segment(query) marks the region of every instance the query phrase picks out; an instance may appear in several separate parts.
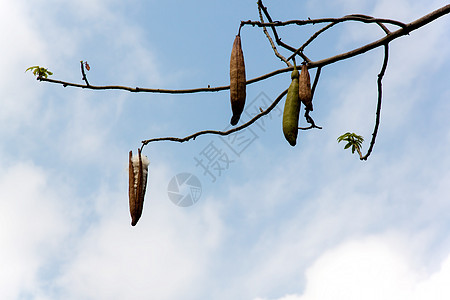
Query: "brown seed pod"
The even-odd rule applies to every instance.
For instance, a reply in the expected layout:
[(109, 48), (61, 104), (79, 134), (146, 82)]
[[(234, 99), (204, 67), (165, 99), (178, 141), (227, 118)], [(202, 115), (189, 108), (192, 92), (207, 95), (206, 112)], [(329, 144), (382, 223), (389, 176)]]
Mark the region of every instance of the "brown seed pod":
[(141, 151), (139, 148), (137, 157), (132, 155), (132, 151), (129, 152), (129, 201), (130, 213), (132, 220), (131, 225), (135, 226), (142, 214), (144, 198), (146, 190), (148, 170), (149, 161), (147, 157), (141, 155)]
[(312, 93), (311, 89), (310, 78), (307, 66), (304, 63), (301, 68), (301, 70), (299, 80), (299, 98), (300, 100), (305, 106), (309, 111), (313, 111), (312, 98)]
[(244, 108), (246, 96), (246, 85), (245, 66), (243, 53), (241, 43), (240, 35), (237, 35), (234, 41), (231, 54), (230, 63), (230, 96), (232, 112), (233, 114), (230, 123), (232, 125), (236, 125), (238, 122)]

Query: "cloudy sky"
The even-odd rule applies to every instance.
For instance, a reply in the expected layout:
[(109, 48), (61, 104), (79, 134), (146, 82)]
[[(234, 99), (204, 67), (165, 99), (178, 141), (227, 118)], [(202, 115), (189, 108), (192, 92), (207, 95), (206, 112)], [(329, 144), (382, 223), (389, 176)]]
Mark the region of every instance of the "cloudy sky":
[[(251, 300), (398, 299), (450, 299), (450, 122), (449, 117), (450, 15), (391, 43), (390, 61), (384, 80), (384, 95), (380, 131), (373, 154), (365, 163), (335, 141), (338, 136), (350, 130), (366, 137), (362, 152), (367, 150), (375, 118), (377, 77), (383, 57), (381, 48), (324, 68), (315, 94), (313, 118), (323, 129), (300, 132), (297, 147), (291, 147), (282, 136), (280, 111), (285, 103), (238, 136), (223, 138), (207, 135), (185, 144), (167, 142), (153, 143), (143, 149), (151, 162), (143, 215), (137, 226), (132, 227), (128, 209), (127, 164), (129, 150), (136, 151), (143, 139), (168, 136), (182, 137), (203, 129), (227, 129), (231, 115), (228, 92), (176, 95), (84, 90), (36, 81), (27, 68), (38, 64), (54, 72), (52, 78), (81, 83), (80, 60), (90, 62), (89, 82), (98, 85), (119, 85), (177, 89), (228, 85), (231, 47), (240, 21), (259, 18), (255, 1), (146, 1), (88, 0), (66, 1), (0, 0), (0, 42), (2, 46), (0, 82), (0, 299), (247, 299)], [(290, 1), (265, 2), (275, 20), (335, 17), (356, 13), (410, 22), (444, 5), (446, 1), (338, 0), (326, 6), (315, 1)], [(358, 47), (384, 35), (376, 25), (348, 23), (337, 26), (322, 36), (304, 52), (314, 61)], [(275, 55), (260, 28), (244, 27), (241, 32), (248, 79), (285, 67)], [(241, 119), (246, 122), (258, 107), (265, 107), (290, 84), (290, 75), (285, 73), (247, 87), (247, 108)], [(193, 174), (201, 184), (201, 195), (191, 207), (179, 207), (169, 199), (168, 184), (181, 173)], [(280, 28), (282, 40), (299, 47), (319, 26)], [(206, 169), (208, 151), (218, 151), (217, 159)], [(179, 191), (183, 196), (191, 191), (185, 184)]]

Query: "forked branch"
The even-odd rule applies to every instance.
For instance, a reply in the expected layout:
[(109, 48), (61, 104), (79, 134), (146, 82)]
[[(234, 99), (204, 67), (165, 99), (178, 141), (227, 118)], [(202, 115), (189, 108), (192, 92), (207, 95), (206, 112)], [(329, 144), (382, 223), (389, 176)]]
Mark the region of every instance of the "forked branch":
[[(280, 74), (292, 71), (293, 67), (290, 61), (295, 63), (294, 59), (297, 55), (301, 57), (309, 69), (317, 68), (316, 76), (311, 90), (313, 95), (323, 67), (359, 55), (379, 47), (384, 47), (384, 60), (377, 80), (378, 92), (377, 106), (375, 124), (370, 144), (367, 153), (363, 156), (357, 148), (361, 160), (366, 160), (372, 152), (379, 129), (382, 97), (382, 81), (388, 64), (389, 48), (389, 42), (406, 35), (449, 13), (450, 13), (450, 3), (410, 23), (404, 23), (399, 21), (356, 14), (345, 16), (341, 18), (328, 18), (282, 21), (274, 21), (262, 1), (257, 0), (260, 21), (242, 21), (239, 28), (239, 33), (243, 26), (249, 25), (262, 28), (274, 52), (275, 56), (282, 60), (288, 67), (276, 70), (260, 76), (246, 80), (246, 86)], [(385, 36), (372, 42), (343, 53), (316, 61), (312, 61), (304, 54), (304, 50), (321, 34), (338, 24), (349, 21), (377, 24), (384, 32)], [(132, 87), (113, 85), (100, 86), (90, 84), (85, 73), (83, 62), (81, 62), (81, 71), (84, 84), (52, 79), (36, 71), (37, 79), (41, 81), (79, 88), (97, 90), (123, 90), (131, 92), (140, 92), (174, 94), (185, 94), (207, 92), (217, 92), (230, 89), (230, 86), (204, 87), (188, 89), (167, 89)], [(288, 90), (284, 90), (266, 110), (262, 110), (259, 114), (246, 123), (226, 131), (210, 130), (200, 131), (182, 138), (168, 137), (155, 138), (142, 141), (142, 147), (152, 142), (163, 141), (185, 142), (205, 134), (228, 135), (246, 128), (271, 111), (281, 100)], [(286, 44), (280, 38), (277, 29), (279, 27), (292, 25), (303, 26), (309, 24), (327, 24), (315, 33), (299, 47)], [(309, 111), (305, 109), (305, 117), (310, 126), (302, 129), (321, 128), (317, 126), (309, 115)], [(290, 53), (287, 59), (277, 49), (277, 45)], [(390, 31), (386, 25), (398, 27), (395, 31)], [(272, 31), (273, 39), (269, 33), (268, 28)]]
[[(398, 30), (388, 33), (384, 37), (360, 47), (354, 49), (350, 51), (316, 61), (308, 61), (308, 68), (311, 69), (328, 65), (353, 57), (382, 46), (398, 38), (406, 35), (449, 13), (450, 13), (450, 4), (438, 9), (410, 23), (406, 24), (400, 22), (403, 26)], [(69, 86), (79, 88), (98, 90), (123, 90), (131, 92), (164, 93), (162, 94), (185, 94), (207, 92), (216, 92), (230, 89), (229, 85), (225, 86), (192, 88), (188, 89), (167, 89), (123, 86), (117, 85), (92, 85), (82, 84), (42, 77), (36, 78), (41, 81), (63, 85), (65, 87)], [(272, 77), (281, 74), (292, 71), (294, 67), (288, 67), (273, 71), (257, 77), (247, 80), (247, 85), (255, 83)], [(341, 19), (330, 18), (324, 19), (310, 19), (301, 21), (305, 24), (310, 24), (328, 22), (333, 22)], [(385, 21), (384, 19), (354, 17), (355, 21), (360, 21), (366, 23), (375, 23)], [(273, 27), (280, 26), (280, 22), (273, 22)], [(262, 26), (266, 24), (256, 22), (255, 25)], [(293, 54), (299, 48), (292, 48)], [(289, 25), (286, 21), (283, 26)], [(341, 18), (347, 20), (348, 16)], [(254, 21), (245, 21), (245, 23)]]

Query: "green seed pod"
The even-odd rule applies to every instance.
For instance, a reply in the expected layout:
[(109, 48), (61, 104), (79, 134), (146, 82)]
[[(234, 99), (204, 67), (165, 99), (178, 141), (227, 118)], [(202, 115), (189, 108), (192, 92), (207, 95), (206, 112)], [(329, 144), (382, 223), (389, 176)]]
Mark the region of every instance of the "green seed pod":
[(231, 54), (230, 63), (230, 94), (231, 106), (233, 115), (230, 121), (231, 125), (236, 125), (238, 122), (244, 108), (246, 96), (246, 85), (245, 66), (243, 53), (241, 43), (240, 35), (237, 35), (234, 41)]
[(283, 113), (283, 118), (282, 123), (284, 136), (291, 146), (295, 146), (298, 132), (298, 126), (300, 106), (299, 93), (299, 73), (296, 67), (294, 65), (294, 69), (291, 75), (292, 82), (291, 83), (288, 90)]
[(299, 96), (300, 100), (305, 106), (309, 111), (313, 111), (312, 98), (312, 94), (310, 80), (309, 72), (307, 67), (304, 63), (301, 68), (301, 70), (299, 80)]

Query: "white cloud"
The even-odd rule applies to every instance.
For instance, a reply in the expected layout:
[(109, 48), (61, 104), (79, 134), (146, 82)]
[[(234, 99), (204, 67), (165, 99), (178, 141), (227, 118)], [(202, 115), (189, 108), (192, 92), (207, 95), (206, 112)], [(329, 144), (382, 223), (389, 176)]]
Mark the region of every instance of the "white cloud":
[(440, 268), (428, 274), (423, 271), (412, 263), (405, 246), (395, 240), (395, 236), (377, 236), (351, 241), (338, 246), (326, 252), (318, 258), (306, 272), (306, 288), (301, 295), (292, 294), (279, 298), (279, 300), (294, 300), (331, 299), (335, 300), (344, 299), (348, 300), (357, 299), (414, 300), (439, 299), (448, 299), (450, 295), (450, 288), (448, 284), (450, 277), (450, 255), (443, 261)]
[(78, 242), (76, 248), (72, 251), (73, 256), (62, 269), (62, 274), (55, 280), (56, 287), (60, 292), (59, 296), (68, 299), (83, 299), (95, 297), (102, 299), (146, 298), (165, 299), (190, 298), (201, 290), (201, 284), (205, 279), (206, 266), (210, 263), (210, 255), (221, 243), (224, 227), (219, 217), (213, 203), (207, 203), (194, 212), (174, 206), (168, 199), (165, 189), (156, 188), (167, 185), (166, 179), (170, 173), (164, 168), (156, 168), (150, 164), (150, 175), (143, 216), (136, 227), (131, 228), (126, 199), (122, 194), (113, 195), (116, 200), (102, 201), (103, 206), (99, 208), (99, 223), (92, 227)]
[(143, 298), (174, 299), (193, 297), (203, 289), (201, 283), (208, 279), (207, 271), (214, 253), (223, 244), (223, 237), (227, 235), (217, 204), (206, 200), (194, 210), (176, 207), (169, 200), (164, 187), (171, 173), (163, 167), (151, 165), (148, 187), (143, 217), (136, 227), (131, 227), (126, 194), (126, 171), (120, 179), (124, 184), (118, 188), (112, 188), (110, 184), (102, 185), (87, 199), (78, 198), (65, 181), (59, 178), (64, 172), (53, 172), (35, 167), (31, 161), (11, 165), (3, 164), (0, 179), (0, 215), (1, 222), (0, 239), (4, 244), (0, 257), (0, 263), (4, 271), (1, 275), (2, 287), (0, 294), (1, 299), (17, 299), (28, 295), (38, 299), (84, 299), (95, 298), (106, 299)]
[[(445, 153), (450, 142), (449, 138), (441, 138), (439, 145), (434, 146), (421, 143), (421, 137), (411, 138), (407, 146), (408, 153), (400, 155), (383, 147), (375, 147), (375, 154), (364, 164), (343, 150), (337, 151), (338, 146), (329, 132), (324, 132), (332, 142), (334, 147), (322, 152), (319, 159), (315, 159), (319, 150), (314, 146), (302, 146), (301, 150), (288, 153), (281, 150), (279, 155), (264, 161), (264, 168), (271, 171), (256, 175), (262, 157), (268, 157), (271, 151), (246, 160), (248, 166), (258, 166), (256, 170), (249, 167), (248, 173), (242, 174), (246, 179), (245, 183), (235, 186), (226, 198), (238, 208), (240, 226), (253, 228), (251, 242), (242, 247), (242, 253), (247, 259), (244, 270), (234, 282), (232, 290), (240, 290), (245, 281), (245, 291), (250, 296), (273, 295), (275, 290), (298, 290), (303, 286), (303, 272), (309, 264), (320, 256), (322, 252), (345, 240), (364, 235), (370, 232), (382, 232), (386, 230), (398, 230), (410, 238), (407, 244), (414, 248), (414, 256), (428, 267), (440, 264), (443, 252), (448, 253), (449, 242), (445, 236), (449, 207), (448, 198), (449, 160)], [(390, 252), (383, 248), (377, 248), (383, 256)], [(439, 164), (434, 163), (434, 156), (440, 157)], [(293, 289), (293, 278), (296, 278), (297, 289)], [(401, 272), (402, 265), (392, 265)], [(402, 257), (401, 249), (394, 253)], [(445, 127), (437, 131), (446, 132)], [(435, 243), (440, 245), (433, 249)], [(227, 298), (238, 296), (234, 294)]]
[[(0, 299), (16, 299), (27, 297), (49, 299), (56, 293), (54, 280), (59, 277), (63, 266), (70, 263), (74, 258), (70, 256), (77, 247), (82, 237), (95, 220), (105, 218), (96, 209), (102, 204), (109, 205), (119, 198), (125, 205), (120, 212), (126, 212), (126, 190), (113, 183), (118, 175), (111, 175), (110, 169), (117, 170), (122, 164), (118, 162), (117, 144), (111, 145), (107, 138), (119, 114), (120, 101), (98, 103), (98, 98), (76, 98), (81, 92), (35, 81), (32, 74), (24, 72), (27, 67), (34, 65), (48, 67), (59, 79), (79, 78), (80, 49), (87, 46), (81, 43), (81, 38), (94, 27), (97, 32), (105, 28), (107, 21), (91, 28), (81, 22), (75, 26), (67, 26), (63, 17), (76, 12), (64, 9), (68, 2), (44, 1), (32, 3), (28, 1), (1, 1), (0, 18), (0, 43), (2, 47), (0, 83), (0, 134), (2, 141), (0, 148), (0, 239), (2, 243), (0, 254), (0, 263), (2, 267)], [(114, 32), (129, 39), (126, 46), (138, 65), (146, 67), (141, 74), (154, 68), (151, 54), (140, 41), (142, 32), (133, 32), (131, 26), (119, 26), (125, 22), (118, 17), (116, 23), (122, 30)], [(103, 15), (115, 15), (103, 5), (98, 6), (89, 0), (89, 10), (83, 12), (83, 16), (105, 21)], [(82, 178), (73, 170), (81, 166), (90, 166), (89, 171), (93, 169), (102, 170), (102, 178)], [(64, 70), (61, 66), (71, 65), (67, 61), (73, 61), (76, 68), (72, 70)], [(121, 43), (112, 44), (117, 48), (107, 48), (111, 51), (125, 48)], [(158, 80), (157, 72), (151, 72), (151, 77), (154, 82)], [(135, 67), (127, 69), (130, 75), (136, 71)], [(126, 163), (127, 153), (123, 152), (123, 158)], [(103, 182), (107, 187), (105, 192), (102, 187)], [(89, 14), (93, 12), (99, 12), (94, 16)], [(80, 270), (86, 265), (80, 264)], [(125, 224), (130, 223), (124, 218)]]
[(70, 232), (69, 227), (70, 222), (77, 213), (77, 209), (67, 210), (67, 206), (61, 201), (67, 196), (66, 189), (57, 178), (52, 178), (43, 170), (37, 167), (30, 161), (23, 161), (13, 165), (1, 163), (2, 172), (0, 178), (0, 217), (2, 225), (0, 229), (0, 239), (2, 243), (2, 248), (0, 259), (3, 271), (0, 275), (2, 284), (0, 291), (0, 299), (18, 299), (21, 292), (31, 292), (38, 289), (39, 275), (49, 262), (53, 261), (63, 239)]
[(2, 1), (1, 5), (2, 9), (0, 13), (0, 26), (5, 29), (0, 31), (0, 42), (3, 46), (0, 61), (3, 70), (0, 74), (1, 108), (0, 113), (0, 132), (5, 130), (6, 128), (10, 131), (15, 131), (23, 124), (29, 125), (34, 111), (38, 108), (39, 104), (35, 99), (41, 95), (41, 90), (33, 89), (36, 84), (32, 79), (31, 73), (25, 74), (26, 68), (31, 66), (38, 61), (46, 59), (46, 49), (45, 45), (39, 38), (32, 22), (23, 11), (19, 3), (7, 1)]

